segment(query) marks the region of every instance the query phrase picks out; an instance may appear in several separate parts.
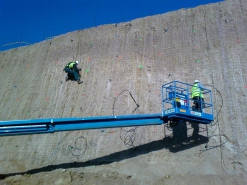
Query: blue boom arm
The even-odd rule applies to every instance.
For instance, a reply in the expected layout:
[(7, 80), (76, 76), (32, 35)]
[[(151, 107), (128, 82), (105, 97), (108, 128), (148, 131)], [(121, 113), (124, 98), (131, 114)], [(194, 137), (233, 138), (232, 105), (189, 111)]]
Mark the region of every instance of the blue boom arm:
[(76, 130), (95, 129), (110, 128), (121, 127), (141, 126), (154, 125), (159, 125), (163, 123), (163, 120), (160, 114), (142, 114), (140, 115), (135, 115), (113, 116), (92, 117), (78, 118), (53, 118), (47, 119), (27, 120), (5, 121), (0, 121), (0, 136), (21, 135), (29, 134), (33, 134), (52, 133), (62, 131), (71, 131)]
[(173, 126), (177, 125), (181, 120), (186, 121), (192, 121), (198, 123), (206, 124), (210, 124), (213, 120), (213, 107), (211, 91), (205, 88), (203, 92), (205, 101), (198, 102), (200, 105), (200, 110), (194, 110), (192, 103), (193, 101), (190, 97), (191, 93), (190, 90), (192, 86), (188, 84), (177, 81), (173, 81), (162, 86), (162, 110), (161, 114), (142, 114), (134, 115), (112, 116), (87, 117), (83, 118), (54, 118), (26, 120), (22, 120), (0, 121), (0, 136), (22, 135), (29, 134), (34, 134), (51, 133), (63, 131), (83, 130), (90, 129), (98, 129), (107, 128), (124, 127), (158, 125), (169, 122)]

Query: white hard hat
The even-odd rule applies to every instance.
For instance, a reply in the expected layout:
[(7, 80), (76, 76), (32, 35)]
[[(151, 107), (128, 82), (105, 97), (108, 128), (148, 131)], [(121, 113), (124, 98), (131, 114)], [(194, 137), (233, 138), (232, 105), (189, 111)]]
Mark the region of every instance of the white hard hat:
[(194, 83), (199, 83), (199, 80), (195, 80)]
[(77, 64), (79, 64), (79, 61), (76, 61)]

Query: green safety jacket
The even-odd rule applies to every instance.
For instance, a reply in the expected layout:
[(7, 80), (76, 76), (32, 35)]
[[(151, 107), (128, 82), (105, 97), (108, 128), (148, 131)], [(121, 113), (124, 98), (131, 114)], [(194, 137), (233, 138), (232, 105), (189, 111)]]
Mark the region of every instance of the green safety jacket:
[(202, 94), (201, 90), (198, 86), (198, 84), (194, 84), (192, 88), (192, 90), (191, 94), (192, 98), (198, 96), (202, 98), (204, 98), (203, 94)]
[(71, 62), (67, 64), (66, 67), (70, 68), (71, 69), (72, 69), (74, 64), (76, 64), (76, 62)]

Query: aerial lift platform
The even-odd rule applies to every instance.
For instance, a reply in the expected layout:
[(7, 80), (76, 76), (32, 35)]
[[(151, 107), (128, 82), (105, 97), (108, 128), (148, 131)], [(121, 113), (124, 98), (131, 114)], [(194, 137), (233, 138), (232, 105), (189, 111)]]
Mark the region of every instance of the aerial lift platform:
[(122, 127), (143, 126), (154, 125), (169, 124), (174, 127), (174, 126), (178, 125), (180, 121), (186, 121), (201, 124), (209, 124), (213, 121), (214, 117), (213, 113), (214, 109), (212, 99), (212, 94), (211, 90), (207, 89), (203, 89), (204, 102), (199, 102), (201, 111), (195, 109), (194, 102), (191, 98), (191, 91), (192, 85), (185, 83), (177, 81), (173, 81), (163, 85), (162, 88), (162, 109), (161, 113), (157, 114), (141, 114), (131, 115), (109, 116), (90, 117), (74, 118), (50, 118), (42, 119), (20, 120), (0, 121), (0, 136), (26, 135), (27, 134), (38, 134), (51, 133), (63, 131), (83, 130), (90, 129), (94, 129), (111, 128)]

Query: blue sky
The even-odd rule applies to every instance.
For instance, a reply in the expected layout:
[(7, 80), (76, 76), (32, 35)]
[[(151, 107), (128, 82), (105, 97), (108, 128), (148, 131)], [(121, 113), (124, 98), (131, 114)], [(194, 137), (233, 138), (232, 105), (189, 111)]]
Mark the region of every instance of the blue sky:
[(224, 0), (173, 0), (171, 1), (165, 0), (91, 0), (0, 0), (0, 51), (27, 45), (27, 43), (34, 43), (39, 42), (45, 39), (72, 31), (97, 26), (104, 24), (117, 23), (130, 21), (134, 19), (153, 15), (166, 13), (170, 11), (174, 11), (183, 8), (193, 8), (197, 6), (212, 3), (222, 2)]

